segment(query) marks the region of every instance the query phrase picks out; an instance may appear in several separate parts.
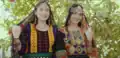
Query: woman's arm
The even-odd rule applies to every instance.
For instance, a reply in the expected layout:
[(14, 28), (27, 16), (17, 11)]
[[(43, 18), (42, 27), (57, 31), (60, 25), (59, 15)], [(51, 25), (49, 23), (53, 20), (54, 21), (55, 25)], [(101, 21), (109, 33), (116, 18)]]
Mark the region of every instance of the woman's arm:
[(63, 39), (65, 38), (65, 34), (57, 30), (55, 41), (55, 50), (56, 58), (67, 58), (67, 54), (65, 48), (65, 44)]
[(13, 44), (13, 49), (16, 51), (14, 52), (18, 52), (21, 48), (21, 43), (19, 39), (21, 32), (21, 27), (16, 25), (17, 26), (13, 26), (12, 28), (12, 32)]
[(12, 29), (13, 40), (13, 44), (12, 48), (16, 48), (14, 49), (19, 55), (23, 55), (25, 53), (27, 40), (28, 36), (26, 35), (28, 34), (27, 31), (27, 27), (25, 25), (24, 29), (22, 26), (21, 28), (21, 25), (14, 27)]

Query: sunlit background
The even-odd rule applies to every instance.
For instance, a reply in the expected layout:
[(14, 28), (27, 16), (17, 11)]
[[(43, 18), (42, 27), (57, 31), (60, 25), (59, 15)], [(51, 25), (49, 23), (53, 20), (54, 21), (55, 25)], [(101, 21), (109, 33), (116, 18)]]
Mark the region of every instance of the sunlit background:
[[(58, 22), (58, 26), (61, 26), (64, 22), (64, 20), (61, 20), (65, 18), (67, 14), (67, 10), (71, 4), (77, 2), (75, 1), (81, 2), (79, 3), (85, 6), (85, 8), (86, 14), (88, 18), (88, 20), (91, 24), (93, 27), (93, 29), (95, 32), (96, 41), (98, 42), (97, 45), (97, 46), (100, 50), (99, 49), (100, 53), (99, 57), (102, 58), (114, 58), (119, 57), (120, 53), (120, 51), (117, 52), (118, 49), (120, 49), (119, 45), (116, 45), (119, 43), (120, 45), (120, 39), (119, 41), (120, 36), (120, 32), (118, 31), (112, 31), (115, 30), (120, 30), (120, 23), (119, 24), (120, 20), (120, 0), (92, 0), (88, 1), (90, 0), (59, 0), (61, 1), (54, 0), (50, 0), (50, 1), (52, 8), (53, 11), (55, 16), (56, 22)], [(3, 55), (1, 56), (0, 57), (0, 58), (2, 57), (6, 58), (10, 58), (10, 49), (11, 47), (10, 48), (11, 39), (8, 33), (8, 31), (12, 25), (17, 24), (22, 18), (23, 17), (27, 15), (32, 8), (33, 6), (32, 7), (31, 3), (35, 4), (37, 0), (0, 0), (0, 47), (1, 45), (0, 50), (0, 55)], [(108, 21), (109, 22), (115, 22), (117, 23), (112, 23), (116, 25), (112, 25), (113, 27), (114, 29), (109, 28), (108, 29), (112, 30), (107, 32), (110, 33), (110, 36), (109, 34), (107, 38), (107, 35), (103, 35), (102, 33), (99, 33), (99, 29), (103, 30), (108, 28), (107, 27), (105, 29), (104, 27), (106, 26), (102, 26), (98, 28), (96, 27), (96, 23), (94, 23), (92, 22), (97, 22), (99, 24), (95, 19), (98, 20), (98, 19), (102, 19), (104, 18), (105, 20), (104, 16), (107, 17), (107, 15), (110, 15), (105, 13), (106, 10), (102, 10), (102, 8), (101, 8), (95, 5), (99, 4), (99, 3), (103, 4), (103, 7), (106, 3), (106, 5), (110, 5), (113, 7), (109, 8), (111, 7), (109, 6), (104, 9), (110, 10), (115, 9), (114, 11), (110, 11), (113, 13), (109, 13), (114, 17), (108, 17), (109, 20), (110, 18), (110, 20), (100, 23), (101, 24), (105, 23), (109, 25)], [(95, 10), (97, 15), (95, 15), (99, 17), (92, 19), (92, 14), (94, 14), (94, 10)], [(105, 46), (102, 41), (103, 40), (107, 40), (108, 38), (109, 42), (105, 41), (107, 42)], [(88, 7), (88, 4), (91, 5), (91, 11), (86, 12), (90, 7)], [(103, 18), (99, 18), (102, 16), (100, 16), (101, 12), (103, 16), (104, 14)], [(109, 43), (113, 43), (111, 42), (116, 43), (113, 45)], [(27, 7), (31, 7), (29, 8), (27, 10)], [(102, 31), (105, 33), (106, 33), (106, 31)], [(119, 36), (114, 36), (117, 34)], [(114, 32), (114, 34), (111, 34), (112, 33)], [(83, 4), (81, 3), (82, 1), (83, 3)], [(63, 5), (60, 4), (63, 3)], [(62, 15), (63, 13), (65, 15)], [(108, 27), (111, 27), (111, 24), (110, 26)], [(116, 54), (114, 53), (115, 51), (116, 53)], [(99, 8), (100, 8), (100, 12), (99, 9)], [(26, 2), (26, 6), (25, 4)], [(85, 4), (86, 2), (86, 6)], [(60, 13), (61, 15), (59, 15)], [(91, 17), (90, 15), (91, 13)], [(90, 17), (90, 21), (89, 19)], [(103, 19), (102, 21), (104, 21)], [(118, 24), (119, 26), (117, 26)], [(104, 29), (102, 29), (103, 27)], [(109, 48), (110, 50), (108, 50)], [(113, 51), (111, 52), (109, 51)], [(111, 53), (113, 52), (113, 54)], [(109, 3), (110, 1), (110, 4)], [(97, 7), (94, 7), (95, 6)], [(98, 10), (97, 8), (98, 7)], [(62, 22), (59, 22), (60, 21)], [(112, 56), (114, 57), (111, 57)]]

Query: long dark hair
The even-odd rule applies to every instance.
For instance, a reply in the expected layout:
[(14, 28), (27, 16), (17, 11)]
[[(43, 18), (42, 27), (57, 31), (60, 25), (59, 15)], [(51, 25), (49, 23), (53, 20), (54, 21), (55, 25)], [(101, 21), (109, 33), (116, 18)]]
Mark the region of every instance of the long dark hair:
[[(53, 17), (53, 16), (50, 5), (48, 3), (46, 0), (41, 0), (40, 3), (39, 1), (37, 5), (36, 3), (35, 9), (25, 18), (19, 23), (16, 25), (20, 25), (23, 24), (24, 26), (28, 24), (29, 23), (37, 24), (38, 19), (36, 15), (35, 16), (35, 12), (37, 8), (40, 4), (45, 3), (48, 5), (49, 9), (50, 15), (46, 22), (48, 25), (52, 25), (55, 24)], [(13, 58), (19, 58), (19, 54), (17, 52), (16, 53), (14, 49), (15, 45), (13, 44), (14, 40), (13, 39), (14, 39), (12, 35), (12, 37), (13, 38), (12, 41), (12, 55), (11, 53), (12, 57)], [(24, 39), (20, 39), (22, 43), (22, 41)]]
[[(69, 9), (67, 19), (66, 17), (65, 25), (64, 26), (67, 32), (68, 32), (68, 27), (70, 18), (72, 14), (71, 9), (74, 8), (75, 8), (79, 6), (82, 8), (83, 11), (83, 9), (82, 5), (77, 4), (73, 4)], [(82, 25), (82, 21), (80, 21), (79, 23), (78, 21), (78, 26), (81, 27)], [(87, 18), (86, 17), (84, 13), (82, 15), (84, 16), (85, 20), (87, 23), (88, 24)], [(83, 18), (82, 19), (83, 21)]]
[(38, 6), (40, 6), (40, 4), (45, 3), (48, 5), (50, 14), (49, 18), (46, 20), (46, 24), (50, 25), (54, 25), (55, 24), (53, 16), (50, 5), (49, 6), (48, 1), (45, 0), (38, 2), (35, 7), (33, 11), (23, 20), (17, 25), (24, 24), (25, 25), (29, 23), (37, 24), (38, 23), (38, 19), (36, 15), (35, 16), (35, 11), (36, 11)]

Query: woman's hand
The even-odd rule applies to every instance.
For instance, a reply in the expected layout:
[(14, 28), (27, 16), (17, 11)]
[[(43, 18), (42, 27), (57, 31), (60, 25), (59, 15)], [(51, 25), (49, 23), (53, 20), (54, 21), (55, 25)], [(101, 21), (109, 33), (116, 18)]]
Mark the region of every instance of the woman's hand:
[(21, 31), (21, 27), (19, 26), (13, 26), (12, 29), (13, 41), (13, 47), (16, 53), (17, 52), (21, 50), (21, 43), (19, 39), (19, 38)]
[(13, 38), (19, 38), (21, 31), (21, 27), (19, 26), (13, 26), (12, 29)]

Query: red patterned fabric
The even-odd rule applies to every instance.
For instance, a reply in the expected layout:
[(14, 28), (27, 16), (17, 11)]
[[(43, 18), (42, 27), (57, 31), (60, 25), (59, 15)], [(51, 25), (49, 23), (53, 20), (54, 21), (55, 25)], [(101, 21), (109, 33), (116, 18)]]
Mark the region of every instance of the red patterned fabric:
[(48, 52), (49, 50), (49, 42), (48, 35), (48, 31), (38, 31), (38, 52)]

